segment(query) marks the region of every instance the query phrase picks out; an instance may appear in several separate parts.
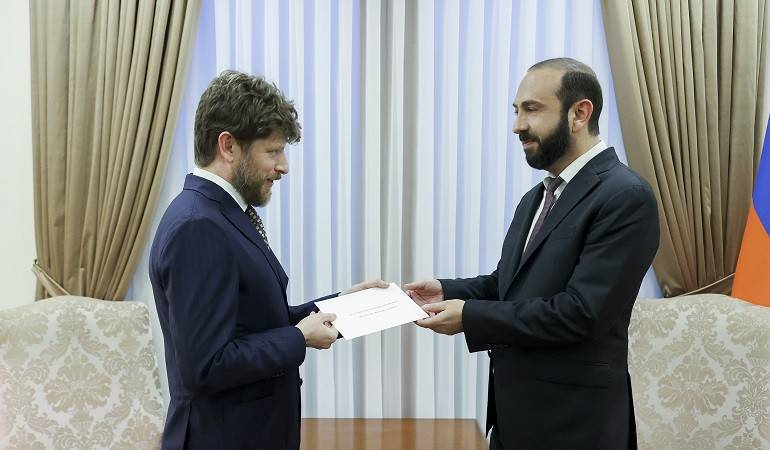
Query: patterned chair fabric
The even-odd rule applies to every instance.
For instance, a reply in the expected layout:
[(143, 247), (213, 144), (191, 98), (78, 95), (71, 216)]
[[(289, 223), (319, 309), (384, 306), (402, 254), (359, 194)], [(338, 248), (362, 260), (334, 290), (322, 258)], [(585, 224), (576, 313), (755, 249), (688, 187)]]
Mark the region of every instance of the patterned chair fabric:
[(753, 305), (723, 295), (704, 294), (667, 299), (637, 300), (629, 330), (629, 369), (632, 379), (639, 448), (660, 450), (757, 449), (770, 449), (770, 308)]
[(29, 305), (0, 311), (0, 449), (159, 449), (164, 421), (164, 409), (155, 354), (149, 329), (149, 315), (146, 305), (134, 302), (112, 302), (80, 297), (67, 296), (52, 298)]

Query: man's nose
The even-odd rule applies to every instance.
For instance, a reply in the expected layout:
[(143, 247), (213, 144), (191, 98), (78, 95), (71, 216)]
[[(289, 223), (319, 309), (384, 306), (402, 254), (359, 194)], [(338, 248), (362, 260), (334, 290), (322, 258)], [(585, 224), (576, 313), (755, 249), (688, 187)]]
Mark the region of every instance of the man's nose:
[(521, 116), (516, 116), (516, 117), (513, 123), (513, 133), (518, 134), (526, 130), (526, 123), (519, 117)]
[(288, 160), (287, 159), (285, 155), (282, 155), (276, 166), (275, 170), (283, 175), (288, 174), (289, 168)]

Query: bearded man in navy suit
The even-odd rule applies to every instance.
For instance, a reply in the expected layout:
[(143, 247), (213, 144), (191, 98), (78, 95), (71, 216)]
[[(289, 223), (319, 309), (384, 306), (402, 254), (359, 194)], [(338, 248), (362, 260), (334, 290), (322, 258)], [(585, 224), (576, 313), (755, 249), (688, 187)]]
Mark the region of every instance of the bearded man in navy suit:
[[(298, 450), (300, 437), (300, 380), (298, 369), (306, 356), (306, 347), (328, 349), (339, 334), (331, 324), (335, 315), (318, 313), (313, 301), (299, 306), (288, 306), (286, 294), (288, 278), (270, 247), (264, 225), (253, 207), (267, 204), (273, 184), (289, 172), (284, 147), (301, 139), (296, 109), (275, 86), (262, 78), (227, 70), (212, 81), (200, 99), (195, 118), (195, 171), (187, 176), (183, 191), (171, 202), (157, 229), (150, 254), (150, 277), (164, 338), (170, 395), (170, 402), (163, 438), (163, 449), (241, 449)], [(370, 287), (388, 287), (379, 279), (352, 286), (345, 294)]]
[(426, 280), (405, 285), (409, 295), (433, 315), (417, 324), (447, 335), (463, 332), (470, 352), (488, 350), (491, 360), (486, 431), (492, 429), (490, 449), (587, 449), (636, 449), (635, 421), (627, 365), (629, 320), (640, 284), (659, 246), (659, 224), (655, 196), (645, 180), (619, 161), (614, 150), (600, 139), (598, 119), (602, 108), (602, 90), (593, 71), (583, 63), (563, 57), (534, 64), (520, 83), (513, 106), (517, 114), (513, 130), (521, 139), (526, 160), (534, 168), (547, 170), (548, 176), (522, 197), (504, 241), (497, 269), (487, 275), (464, 279)]

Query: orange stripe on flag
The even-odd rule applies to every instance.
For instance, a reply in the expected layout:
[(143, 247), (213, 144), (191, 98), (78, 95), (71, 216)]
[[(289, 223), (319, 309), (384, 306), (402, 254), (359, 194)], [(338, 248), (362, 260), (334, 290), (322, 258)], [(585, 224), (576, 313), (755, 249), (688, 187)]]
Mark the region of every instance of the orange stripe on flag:
[(753, 206), (751, 205), (736, 270), (732, 293), (733, 296), (759, 305), (770, 306), (770, 236), (761, 223)]

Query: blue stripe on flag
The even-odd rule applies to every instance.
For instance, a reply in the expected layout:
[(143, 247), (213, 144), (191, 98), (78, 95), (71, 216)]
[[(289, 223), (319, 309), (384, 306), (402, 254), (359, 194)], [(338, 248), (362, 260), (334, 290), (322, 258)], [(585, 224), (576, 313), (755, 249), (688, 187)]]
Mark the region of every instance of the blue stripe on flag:
[(753, 202), (755, 210), (766, 232), (770, 233), (770, 119), (769, 117), (763, 144), (763, 147), (753, 193)]

